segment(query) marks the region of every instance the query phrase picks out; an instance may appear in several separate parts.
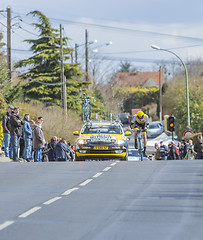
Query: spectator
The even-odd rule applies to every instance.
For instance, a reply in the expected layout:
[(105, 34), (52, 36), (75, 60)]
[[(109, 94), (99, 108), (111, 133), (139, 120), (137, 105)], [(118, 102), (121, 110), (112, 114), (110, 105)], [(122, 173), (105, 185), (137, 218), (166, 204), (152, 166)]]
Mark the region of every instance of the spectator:
[(160, 150), (161, 160), (166, 160), (167, 153), (167, 149), (166, 145), (163, 144), (163, 141), (160, 141)]
[(66, 138), (62, 138), (57, 144), (55, 148), (54, 149), (54, 157), (55, 161), (66, 161), (70, 160), (70, 154), (69, 156), (70, 151), (67, 145), (67, 143), (65, 139)]
[(182, 159), (184, 159), (187, 153), (187, 143), (186, 139), (182, 139), (182, 148), (181, 152), (182, 156)]
[(178, 144), (179, 155), (179, 159), (183, 159), (182, 154), (183, 156), (182, 151), (182, 143), (180, 141)]
[(175, 145), (174, 141), (171, 141), (171, 143), (169, 145), (168, 158), (166, 159), (170, 160), (174, 160), (179, 159), (179, 155), (177, 151), (177, 147)]
[(12, 145), (13, 149), (13, 159), (14, 161), (18, 161), (18, 155), (19, 141), (22, 134), (22, 125), (24, 125), (24, 121), (20, 118), (19, 113), (20, 113), (20, 109), (19, 107), (15, 107), (14, 109), (14, 113), (11, 114), (10, 119), (11, 128), (10, 132)]
[(23, 131), (24, 145), (23, 158), (27, 161), (29, 161), (30, 160), (31, 152), (32, 149), (31, 148), (32, 130), (29, 122), (29, 116), (30, 118), (29, 114), (25, 114), (24, 119), (23, 119), (25, 123), (23, 126)]
[(46, 142), (45, 141), (44, 135), (42, 129), (43, 118), (41, 117), (39, 117), (36, 124), (33, 127), (33, 141), (34, 157), (34, 161), (37, 162), (41, 162), (42, 160), (42, 150), (44, 147)]
[(75, 161), (75, 153), (74, 148), (71, 144), (70, 142), (66, 145), (69, 147), (70, 153), (70, 157), (72, 161)]
[[(31, 150), (29, 158), (30, 161), (34, 161), (34, 156), (33, 141), (33, 133), (32, 135), (31, 144), (30, 149), (31, 147)], [(30, 120), (30, 124), (32, 132), (33, 132), (33, 128), (35, 124), (35, 121), (34, 120)]]
[(49, 144), (48, 142), (48, 157), (49, 161), (54, 161), (54, 156), (53, 152), (54, 154), (54, 149), (57, 144), (57, 138), (56, 136), (52, 137), (51, 141), (50, 142)]
[(3, 116), (2, 120), (3, 134), (4, 148), (5, 156), (8, 157), (13, 158), (13, 149), (11, 144), (11, 140), (10, 129), (11, 131), (10, 118), (11, 114), (14, 108), (11, 104), (10, 106), (9, 104), (8, 109), (5, 115)]
[(194, 150), (194, 147), (193, 142), (190, 138), (189, 143), (189, 144), (187, 148), (187, 155), (186, 153), (185, 159), (189, 159), (190, 160), (195, 159), (196, 154)]
[(197, 153), (196, 158), (197, 159), (203, 159), (203, 140), (202, 135), (200, 135), (195, 143), (194, 147), (194, 151)]
[(155, 153), (154, 158), (157, 160), (161, 160), (160, 148), (158, 144), (156, 142), (155, 144)]

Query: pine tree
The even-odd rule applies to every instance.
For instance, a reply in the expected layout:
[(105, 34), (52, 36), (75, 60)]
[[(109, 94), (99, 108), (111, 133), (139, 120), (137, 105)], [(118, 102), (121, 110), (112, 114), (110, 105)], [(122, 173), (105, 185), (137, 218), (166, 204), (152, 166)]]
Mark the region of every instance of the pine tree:
[[(24, 79), (23, 89), (24, 101), (39, 101), (43, 102), (48, 105), (61, 105), (61, 85), (56, 85), (60, 83), (60, 42), (59, 31), (51, 26), (49, 19), (39, 11), (33, 11), (33, 12), (28, 13), (34, 17), (38, 17), (40, 23), (33, 23), (33, 25), (39, 32), (39, 38), (34, 40), (33, 39), (25, 40), (25, 42), (31, 44), (31, 49), (33, 53), (33, 56), (27, 59), (22, 60), (17, 63), (16, 67), (19, 68), (25, 67), (25, 68), (29, 69), (25, 74), (21, 74), (22, 79)], [(81, 86), (87, 84), (87, 82), (78, 81), (76, 80), (82, 76), (82, 72), (79, 68), (77, 64), (69, 63), (64, 63), (64, 74), (67, 80), (67, 91), (68, 107), (74, 108), (75, 100), (79, 94), (79, 90)], [(68, 48), (67, 43), (68, 38), (64, 36), (63, 41), (63, 48), (64, 62), (70, 59), (70, 55), (74, 49)], [(48, 85), (50, 84), (57, 84), (55, 85)]]

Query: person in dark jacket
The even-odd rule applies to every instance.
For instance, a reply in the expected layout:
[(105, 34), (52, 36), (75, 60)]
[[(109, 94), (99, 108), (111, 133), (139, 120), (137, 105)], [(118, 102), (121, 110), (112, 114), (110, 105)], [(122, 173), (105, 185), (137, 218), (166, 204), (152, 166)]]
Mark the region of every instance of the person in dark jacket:
[(197, 153), (196, 158), (197, 159), (203, 159), (203, 140), (202, 135), (200, 135), (194, 145), (194, 151)]
[(23, 119), (25, 123), (23, 126), (23, 131), (24, 145), (23, 158), (28, 161), (29, 161), (31, 155), (32, 147), (31, 141), (32, 139), (32, 131), (29, 121), (29, 114), (25, 114), (24, 119)]
[(66, 138), (62, 138), (57, 144), (54, 149), (54, 157), (55, 161), (68, 161), (70, 159), (69, 154), (70, 151), (67, 145), (67, 143), (65, 139)]
[(163, 141), (160, 141), (160, 150), (161, 160), (166, 160), (167, 152), (168, 149), (167, 149), (166, 145), (163, 144)]
[(50, 142), (49, 144), (48, 142), (48, 157), (49, 161), (54, 161), (54, 151), (55, 147), (57, 144), (57, 138), (56, 136), (52, 137), (51, 141)]
[(24, 125), (24, 121), (20, 118), (19, 113), (20, 113), (20, 109), (19, 107), (15, 107), (14, 109), (14, 113), (11, 114), (10, 119), (11, 128), (10, 132), (12, 145), (13, 149), (13, 160), (16, 161), (18, 160), (18, 155), (19, 141), (22, 134), (22, 125)]
[(181, 149), (182, 155), (182, 159), (184, 159), (187, 153), (187, 140), (186, 139), (182, 139), (182, 143), (181, 141), (182, 145), (182, 151)]
[(176, 147), (173, 141), (171, 141), (171, 143), (169, 145), (169, 149), (168, 156), (167, 160), (174, 160), (178, 159), (178, 157), (176, 151)]
[(11, 113), (12, 113), (14, 108), (11, 104), (10, 106), (9, 104), (8, 109), (6, 113), (3, 117), (2, 120), (3, 134), (4, 144), (4, 148), (5, 156), (8, 157), (13, 158), (13, 149), (11, 143), (10, 128), (11, 130), (10, 119)]

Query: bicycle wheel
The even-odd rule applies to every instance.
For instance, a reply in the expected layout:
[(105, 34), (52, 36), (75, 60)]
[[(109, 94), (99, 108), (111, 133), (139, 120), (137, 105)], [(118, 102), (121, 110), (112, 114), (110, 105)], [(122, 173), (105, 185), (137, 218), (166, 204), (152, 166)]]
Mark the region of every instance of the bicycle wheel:
[(84, 118), (86, 118), (85, 115), (85, 106), (83, 102), (82, 107), (82, 120), (84, 123), (86, 119)]
[(88, 113), (88, 120), (92, 119), (91, 118), (91, 105), (89, 101), (87, 108), (89, 109), (87, 109)]
[(140, 156), (142, 162), (143, 160), (143, 141), (141, 132), (138, 132), (137, 143), (138, 141), (138, 152)]

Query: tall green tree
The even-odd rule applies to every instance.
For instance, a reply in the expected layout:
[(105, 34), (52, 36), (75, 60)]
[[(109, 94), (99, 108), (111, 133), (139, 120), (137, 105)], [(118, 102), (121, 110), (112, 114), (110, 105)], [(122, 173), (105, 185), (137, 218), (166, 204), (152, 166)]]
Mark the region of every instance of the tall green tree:
[[(16, 66), (18, 68), (24, 68), (28, 69), (25, 74), (21, 74), (22, 79), (24, 79), (22, 90), (23, 90), (24, 101), (31, 101), (31, 100), (44, 102), (45, 104), (50, 105), (56, 104), (59, 105), (61, 104), (61, 85), (57, 85), (60, 81), (60, 41), (59, 30), (52, 28), (49, 19), (43, 14), (39, 11), (33, 11), (28, 14), (38, 18), (39, 23), (33, 23), (33, 26), (38, 30), (39, 34), (39, 39), (29, 39), (24, 41), (31, 45), (31, 49), (33, 53), (33, 57), (19, 61)], [(77, 81), (82, 76), (82, 72), (77, 64), (70, 63), (66, 63), (71, 57), (70, 55), (74, 50), (68, 47), (67, 42), (68, 38), (64, 36), (63, 41), (64, 67), (64, 74), (67, 80), (67, 89), (68, 107), (73, 107), (75, 100), (79, 94), (79, 90), (81, 86), (87, 84), (87, 82)], [(55, 85), (49, 85), (51, 84), (57, 84)]]
[[(183, 134), (187, 125), (187, 117), (186, 94), (186, 87), (185, 78), (180, 75), (176, 77), (169, 83), (164, 95), (163, 96), (163, 106), (164, 112), (170, 114), (174, 114), (176, 121), (176, 129), (177, 133), (180, 137), (184, 135)], [(203, 94), (202, 96), (203, 90), (203, 77), (199, 74), (192, 74), (192, 76), (190, 71), (189, 78), (189, 92), (190, 106), (190, 110), (191, 126), (194, 132), (203, 131)]]
[(2, 48), (5, 44), (2, 42), (3, 36), (3, 35), (4, 34), (0, 33), (0, 80), (1, 92), (4, 93), (5, 91), (5, 86), (7, 78), (7, 70), (6, 57), (4, 52)]

